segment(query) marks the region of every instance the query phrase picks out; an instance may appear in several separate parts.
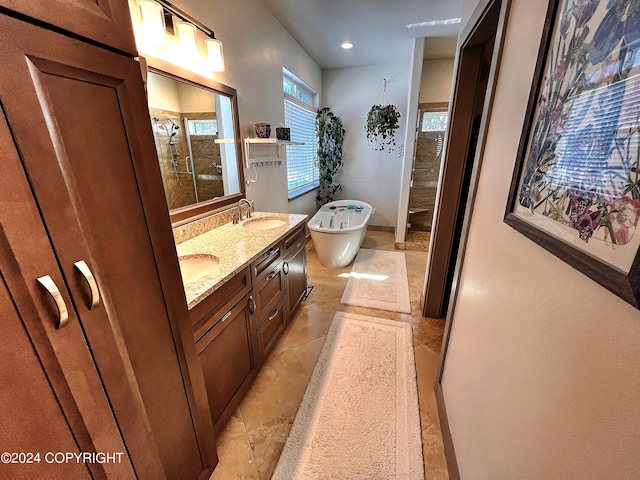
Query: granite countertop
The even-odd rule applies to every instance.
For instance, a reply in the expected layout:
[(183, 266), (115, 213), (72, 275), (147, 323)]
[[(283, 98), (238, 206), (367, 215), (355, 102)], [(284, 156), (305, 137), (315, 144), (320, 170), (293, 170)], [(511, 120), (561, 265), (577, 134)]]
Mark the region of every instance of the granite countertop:
[[(219, 263), (213, 272), (206, 276), (184, 284), (185, 292), (189, 309), (191, 309), (216, 290), (227, 280), (231, 278), (258, 257), (260, 253), (285, 236), (296, 227), (307, 220), (308, 215), (259, 212), (252, 212), (252, 219), (246, 219), (238, 224), (227, 223), (177, 245), (177, 252), (179, 257), (190, 255), (213, 255), (219, 259)], [(285, 225), (265, 230), (251, 230), (242, 226), (253, 219), (275, 219), (284, 221)]]

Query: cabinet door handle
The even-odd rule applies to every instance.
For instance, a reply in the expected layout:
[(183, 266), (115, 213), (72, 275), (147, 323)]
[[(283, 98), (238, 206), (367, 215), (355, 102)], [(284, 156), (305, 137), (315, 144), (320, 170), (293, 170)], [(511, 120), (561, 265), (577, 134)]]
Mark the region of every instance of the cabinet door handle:
[(100, 298), (99, 291), (95, 279), (88, 266), (84, 260), (77, 261), (79, 262), (74, 263), (74, 267), (80, 272), (87, 284), (89, 288), (90, 292), (90, 297), (88, 306), (89, 310), (93, 309), (95, 307), (100, 303)]
[(270, 315), (267, 320), (268, 321), (270, 321), (274, 319), (278, 314), (278, 308), (276, 308)]
[(48, 275), (40, 277), (36, 280), (43, 286), (53, 299), (58, 309), (58, 323), (56, 328), (60, 329), (68, 323), (68, 311), (64, 300), (60, 292), (52, 278)]
[(289, 266), (288, 262), (284, 262), (283, 265), (283, 271), (286, 276), (289, 272)]
[(254, 299), (253, 296), (250, 296), (249, 299), (249, 310), (251, 314), (254, 314), (256, 309), (256, 304)]
[(272, 279), (276, 276), (276, 271), (272, 271), (266, 279), (268, 281)]

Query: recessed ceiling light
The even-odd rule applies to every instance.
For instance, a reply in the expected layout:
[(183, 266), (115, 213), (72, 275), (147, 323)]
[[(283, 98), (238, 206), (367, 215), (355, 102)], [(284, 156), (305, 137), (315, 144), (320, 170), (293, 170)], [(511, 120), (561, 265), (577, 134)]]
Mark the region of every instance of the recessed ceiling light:
[(438, 20), (432, 20), (406, 25), (407, 28), (412, 28), (427, 27), (441, 25), (448, 25), (460, 23), (461, 19), (459, 18), (450, 18), (452, 19)]
[(350, 42), (347, 41), (343, 43), (342, 42), (341, 47), (344, 49), (351, 49), (353, 46), (354, 45)]

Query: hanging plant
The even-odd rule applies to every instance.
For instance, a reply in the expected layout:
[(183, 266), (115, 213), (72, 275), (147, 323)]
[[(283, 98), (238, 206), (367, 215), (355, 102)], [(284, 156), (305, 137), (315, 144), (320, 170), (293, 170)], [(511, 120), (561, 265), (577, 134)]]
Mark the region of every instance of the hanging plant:
[(381, 105), (377, 104), (372, 107), (367, 116), (367, 121), (365, 128), (368, 142), (372, 149), (376, 150), (383, 151), (388, 147), (390, 153), (395, 148), (395, 133), (399, 126), (399, 121), (400, 115), (395, 106), (391, 104), (387, 105)]
[(315, 121), (315, 129), (318, 140), (318, 144), (316, 161), (319, 171), (319, 178), (320, 186), (316, 199), (318, 208), (327, 203), (337, 199), (337, 193), (342, 190), (342, 186), (334, 182), (334, 177), (343, 165), (343, 146), (345, 131), (341, 119), (333, 114), (329, 108), (318, 109)]

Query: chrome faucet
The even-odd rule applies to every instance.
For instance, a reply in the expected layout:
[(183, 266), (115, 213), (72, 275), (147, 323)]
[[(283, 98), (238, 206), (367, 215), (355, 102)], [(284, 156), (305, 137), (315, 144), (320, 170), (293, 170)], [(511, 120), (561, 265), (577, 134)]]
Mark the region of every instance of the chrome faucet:
[(237, 209), (237, 215), (238, 221), (243, 221), (241, 206), (244, 202), (246, 205), (246, 218), (249, 219), (251, 218), (251, 209), (253, 206), (252, 202), (251, 202), (245, 198), (243, 198), (238, 202)]
[(331, 215), (329, 223), (329, 228), (333, 229), (334, 228), (334, 218), (336, 214), (336, 212), (333, 212)]

